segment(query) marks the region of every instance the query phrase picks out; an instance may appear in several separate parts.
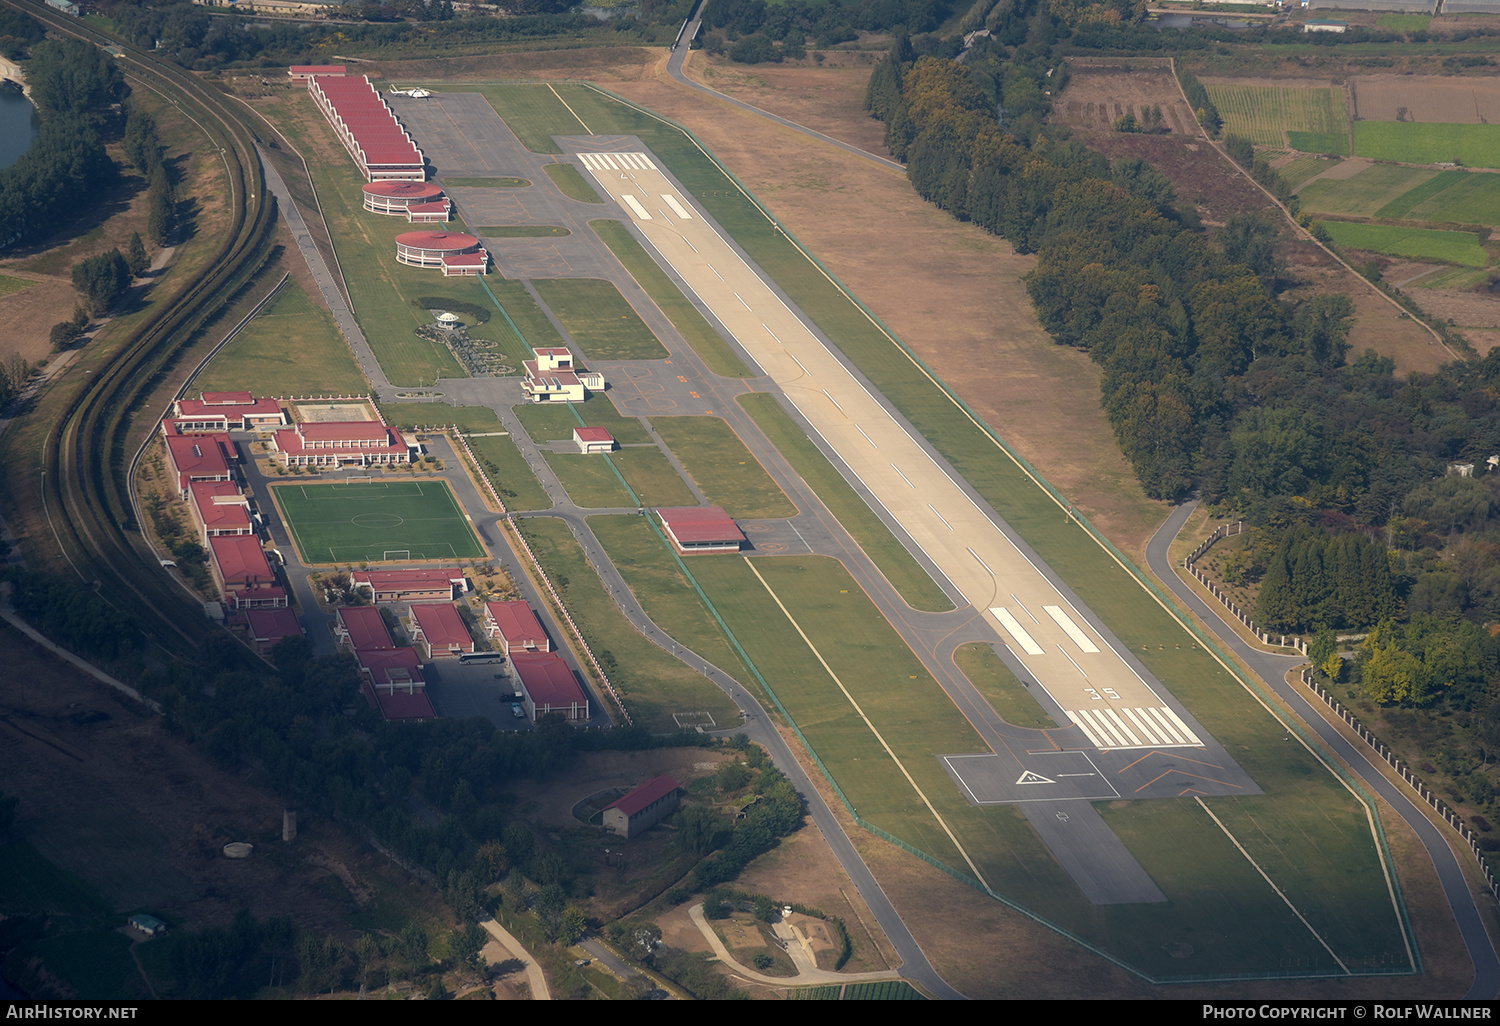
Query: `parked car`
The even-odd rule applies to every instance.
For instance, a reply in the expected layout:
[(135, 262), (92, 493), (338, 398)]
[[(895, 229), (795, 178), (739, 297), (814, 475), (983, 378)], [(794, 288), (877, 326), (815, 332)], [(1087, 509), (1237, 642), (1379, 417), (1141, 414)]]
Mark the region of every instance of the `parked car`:
[(512, 715), (516, 718), (525, 718), (525, 713), (521, 703), (512, 703), (511, 707)]

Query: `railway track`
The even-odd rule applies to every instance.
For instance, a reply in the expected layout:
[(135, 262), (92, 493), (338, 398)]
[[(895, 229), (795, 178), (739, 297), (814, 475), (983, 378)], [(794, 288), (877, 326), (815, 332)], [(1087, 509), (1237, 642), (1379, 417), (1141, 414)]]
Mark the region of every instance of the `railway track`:
[(171, 101), (198, 126), (225, 161), (231, 219), (218, 248), (203, 268), (182, 282), (124, 339), (110, 363), (97, 371), (48, 431), (41, 459), (42, 490), (47, 516), (62, 553), (85, 581), (94, 582), (101, 594), (135, 614), (155, 640), (176, 653), (193, 656), (212, 627), (196, 601), (163, 572), (140, 529), (131, 483), (136, 454), (130, 444), (136, 416), (156, 417), (150, 403), (170, 366), (201, 328), (263, 265), (271, 249), (276, 207), (266, 189), (254, 132), (227, 98), (190, 73), (32, 0), (0, 0), (45, 24), (51, 32), (118, 49), (122, 70), (135, 87), (149, 88)]

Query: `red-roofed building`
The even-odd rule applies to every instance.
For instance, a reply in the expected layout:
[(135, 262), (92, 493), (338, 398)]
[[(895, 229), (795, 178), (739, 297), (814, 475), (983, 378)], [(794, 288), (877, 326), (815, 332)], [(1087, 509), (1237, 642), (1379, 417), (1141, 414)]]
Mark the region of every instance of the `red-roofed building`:
[(420, 658), (416, 650), (408, 645), (400, 648), (387, 648), (368, 650), (356, 649), (354, 654), (362, 675), (378, 694), (385, 692), (402, 692), (410, 694), (425, 688), (425, 681), (421, 671)]
[(647, 782), (627, 793), (603, 810), (603, 823), (607, 830), (627, 839), (635, 837), (674, 812), (679, 805), (680, 787), (672, 777), (665, 774)]
[(612, 451), (615, 446), (615, 440), (608, 430), (596, 427), (574, 427), (573, 432), (573, 441), (578, 447), (580, 452), (585, 454), (604, 453)]
[(414, 644), (426, 653), (428, 659), (456, 656), (475, 651), (475, 643), (457, 609), (449, 603), (433, 604), (415, 604), (411, 606), (411, 636)]
[(523, 703), (529, 719), (534, 723), (541, 716), (551, 713), (562, 713), (569, 722), (583, 722), (589, 718), (588, 700), (565, 660), (555, 653), (520, 653), (510, 656), (516, 678), (525, 697)]
[(391, 180), (426, 181), (425, 158), (366, 76), (323, 75), (311, 74), (306, 77), (309, 92), (368, 181)]
[(197, 523), (203, 544), (207, 546), (211, 538), (223, 535), (249, 535), (256, 531), (250, 517), (248, 500), (240, 491), (237, 484), (231, 481), (215, 482), (192, 482), (189, 487), (190, 494), (189, 507)]
[(209, 539), (210, 566), (215, 582), (230, 608), (237, 609), (284, 607), (289, 605), (286, 592), (277, 582), (277, 575), (267, 559), (259, 538), (252, 534), (213, 537)]
[(376, 692), (369, 682), (362, 680), (362, 690), (370, 706), (380, 712), (387, 722), (418, 722), (437, 718), (437, 714), (424, 690), (417, 690), (413, 692), (393, 691)]
[(443, 273), (445, 277), (487, 275), (489, 271), (489, 256), (487, 251), (482, 249), (474, 253), (444, 255), (441, 262)]
[(348, 71), (345, 65), (295, 65), (288, 68), (289, 77), (295, 80), (304, 80), (314, 76), (323, 76), (344, 77)]
[(406, 232), (396, 237), (396, 257), (399, 263), (419, 267), (442, 268), (446, 276), (457, 274), (484, 274), (488, 272), (488, 253), (482, 247), (478, 238), (468, 233), (428, 229)]
[(406, 216), (411, 221), (408, 211), (411, 207), (435, 203), (443, 199), (443, 189), (436, 183), (393, 180), (371, 182), (362, 187), (364, 209), (377, 213), (394, 216)]
[(746, 539), (731, 517), (721, 507), (690, 507), (657, 510), (665, 532), (679, 551), (685, 554), (707, 552), (737, 552)]
[(276, 431), (270, 444), (281, 466), (337, 466), (355, 462), (363, 466), (409, 463), (415, 447), (399, 432), (378, 421), (354, 422), (300, 422), (287, 429)]
[(200, 481), (230, 481), (234, 479), (229, 463), (238, 461), (238, 453), (234, 443), (227, 434), (216, 434), (189, 436), (170, 434), (166, 436), (167, 457), (177, 481), (181, 497), (188, 498), (190, 483)]
[(338, 644), (359, 651), (371, 651), (396, 648), (380, 610), (372, 606), (338, 607), (336, 615), (335, 636)]
[(486, 602), (482, 622), (488, 638), (500, 640), (502, 651), (508, 655), (523, 652), (547, 652), (551, 650), (550, 641), (531, 607), (523, 600), (505, 602)]
[(467, 591), (468, 587), (462, 568), (454, 568), (356, 571), (351, 575), (353, 587), (368, 594), (374, 603), (410, 602), (450, 602)]
[(288, 637), (301, 637), (304, 633), (294, 611), (288, 607), (263, 609), (250, 609), (243, 614), (243, 625), (247, 635), (247, 639), (258, 654), (268, 656), (276, 644)]
[(174, 416), (171, 420), (172, 433), (187, 434), (241, 430), (286, 425), (287, 418), (279, 403), (271, 398), (256, 399), (249, 393), (205, 393), (200, 400), (179, 400), (174, 403)]
[(523, 361), (524, 375), (523, 387), (533, 402), (584, 402), (589, 391), (604, 391), (604, 381), (601, 373), (582, 371), (575, 367), (572, 354), (566, 347), (533, 349), (536, 359)]

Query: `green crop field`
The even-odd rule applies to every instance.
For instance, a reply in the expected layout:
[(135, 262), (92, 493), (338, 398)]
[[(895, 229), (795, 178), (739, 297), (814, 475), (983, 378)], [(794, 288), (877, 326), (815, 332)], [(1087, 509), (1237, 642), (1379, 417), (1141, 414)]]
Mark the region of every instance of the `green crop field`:
[(1376, 215), (1383, 218), (1454, 224), (1500, 226), (1500, 175), (1456, 170), (1444, 172), (1379, 210)]
[(1312, 182), (1297, 192), (1302, 210), (1319, 213), (1358, 217), (1374, 216), (1375, 212), (1436, 175), (1431, 169), (1405, 167), (1394, 165), (1373, 165), (1347, 179), (1323, 178)]
[(1455, 163), (1469, 167), (1500, 168), (1500, 125), (1360, 121), (1354, 125), (1356, 155), (1370, 158), (1416, 164)]
[(1277, 169), (1282, 178), (1294, 188), (1336, 165), (1340, 162), (1320, 156), (1305, 153)]
[(37, 282), (9, 275), (0, 275), (0, 296), (15, 294), (33, 286)]
[(532, 282), (542, 300), (583, 350), (587, 358), (595, 360), (641, 360), (664, 359), (670, 355), (611, 281), (595, 279), (537, 279)]
[(1226, 131), (1244, 137), (1260, 147), (1282, 147), (1288, 145), (1305, 152), (1347, 154), (1349, 119), (1345, 95), (1342, 89), (1204, 84), (1224, 119)]
[(615, 220), (598, 220), (590, 222), (594, 230), (713, 372), (728, 377), (749, 377), (752, 373), (722, 336), (710, 325), (699, 310), (646, 252), (624, 224)]
[(1383, 13), (1377, 17), (1376, 26), (1383, 28), (1387, 28), (1400, 32), (1428, 31), (1432, 18), (1426, 15)]
[(1478, 236), (1471, 233), (1336, 221), (1319, 221), (1337, 246), (1399, 256), (1435, 260), (1472, 267), (1483, 267), (1488, 263), (1489, 255), (1481, 245)]
[[(1354, 970), (1410, 966), (1403, 926), (1383, 877), (1383, 852), (1365, 820), (1367, 806), (1289, 734), (1227, 667), (1202, 647), (1201, 637), (1150, 596), (1145, 576), (1060, 513), (1059, 498), (933, 380), (906, 350), (818, 268), (688, 136), (659, 119), (588, 86), (561, 85), (556, 90), (595, 133), (638, 136), (748, 254), (910, 420), (1076, 593), (1240, 762), (1267, 794), (1255, 799), (1209, 799), (1222, 827), (1195, 801), (1129, 802), (1099, 808), (1170, 900), (1164, 905), (1091, 906), (1014, 807), (970, 807), (932, 755), (977, 750), (978, 739), (947, 700), (900, 701), (931, 685), (919, 662), (901, 685), (899, 664), (871, 662), (870, 649), (851, 643), (863, 619), (842, 567), (813, 559), (756, 559), (764, 585), (744, 558), (702, 557), (687, 563), (728, 624), (747, 628), (741, 643), (779, 693), (790, 690), (789, 713), (862, 823), (877, 826), (964, 876), (976, 875), (1036, 916), (1160, 979), (1245, 972), (1275, 973), (1328, 967), (1324, 936)], [(811, 653), (791, 626), (793, 618), (819, 643), (839, 677), (857, 681), (850, 693), (876, 710), (871, 718), (928, 796), (929, 810), (826, 672), (812, 673)], [(1308, 926), (1277, 899), (1265, 879), (1289, 881)]]
[(367, 393), (370, 387), (330, 314), (314, 302), (294, 279), (285, 283), (269, 305), (260, 311), (193, 380), (192, 388), (208, 391), (249, 391), (258, 396), (279, 397), (320, 393), (343, 395)]
[(272, 485), (272, 495), (305, 564), (381, 562), (387, 559), (438, 560), (486, 558), (487, 554), (445, 481), (424, 479), (401, 481), (343, 484)]
[(727, 422), (717, 417), (657, 417), (651, 419), (651, 424), (712, 503), (721, 506), (735, 519), (768, 519), (796, 516), (797, 509), (748, 450)]

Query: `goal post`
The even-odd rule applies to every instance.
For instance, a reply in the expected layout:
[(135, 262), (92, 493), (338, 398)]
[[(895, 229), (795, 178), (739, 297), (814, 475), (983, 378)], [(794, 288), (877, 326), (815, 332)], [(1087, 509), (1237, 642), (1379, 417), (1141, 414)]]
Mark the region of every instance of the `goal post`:
[(384, 550), (382, 561), (411, 560), (411, 550), (407, 549), (401, 550)]

